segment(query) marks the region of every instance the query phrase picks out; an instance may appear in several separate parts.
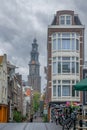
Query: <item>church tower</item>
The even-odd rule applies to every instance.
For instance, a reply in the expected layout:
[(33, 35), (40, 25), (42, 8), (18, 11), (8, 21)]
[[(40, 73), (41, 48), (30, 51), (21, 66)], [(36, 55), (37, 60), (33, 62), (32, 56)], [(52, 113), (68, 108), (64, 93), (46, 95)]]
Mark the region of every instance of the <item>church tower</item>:
[(41, 92), (41, 82), (40, 69), (39, 57), (38, 46), (37, 41), (38, 40), (34, 39), (32, 45), (32, 49), (30, 54), (31, 58), (29, 64), (29, 74), (28, 78), (29, 86), (32, 86), (33, 90), (40, 92)]

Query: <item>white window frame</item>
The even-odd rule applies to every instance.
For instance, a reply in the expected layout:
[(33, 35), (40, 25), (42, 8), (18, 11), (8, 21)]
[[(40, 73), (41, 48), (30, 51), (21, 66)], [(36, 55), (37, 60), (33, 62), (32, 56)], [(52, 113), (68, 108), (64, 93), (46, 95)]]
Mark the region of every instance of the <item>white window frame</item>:
[[(72, 25), (72, 16), (67, 14), (63, 15), (60, 15), (59, 18), (59, 25)], [(70, 24), (67, 24), (66, 20), (67, 22), (67, 16), (71, 17), (70, 18)], [(64, 17), (64, 24), (61, 23), (61, 17)]]

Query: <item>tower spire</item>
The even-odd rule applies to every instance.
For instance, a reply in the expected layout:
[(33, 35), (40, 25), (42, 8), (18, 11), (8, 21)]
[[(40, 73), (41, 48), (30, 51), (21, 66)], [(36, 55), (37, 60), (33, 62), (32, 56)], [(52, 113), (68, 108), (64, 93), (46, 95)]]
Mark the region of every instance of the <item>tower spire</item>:
[(34, 37), (33, 43), (37, 43), (37, 39), (35, 38)]
[(32, 86), (33, 89), (39, 92), (40, 92), (41, 88), (41, 83), (40, 70), (39, 57), (38, 46), (36, 38), (33, 39), (31, 54), (30, 52), (30, 55), (31, 59), (29, 63), (29, 74), (28, 78), (29, 82), (29, 85)]

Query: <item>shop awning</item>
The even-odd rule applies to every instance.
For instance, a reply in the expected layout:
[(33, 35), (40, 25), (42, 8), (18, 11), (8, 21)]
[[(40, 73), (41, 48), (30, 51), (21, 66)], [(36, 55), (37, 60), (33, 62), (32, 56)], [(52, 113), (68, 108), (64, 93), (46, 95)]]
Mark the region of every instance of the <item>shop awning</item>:
[(75, 85), (74, 84), (74, 89), (80, 91), (87, 91), (87, 78), (86, 78), (82, 80)]

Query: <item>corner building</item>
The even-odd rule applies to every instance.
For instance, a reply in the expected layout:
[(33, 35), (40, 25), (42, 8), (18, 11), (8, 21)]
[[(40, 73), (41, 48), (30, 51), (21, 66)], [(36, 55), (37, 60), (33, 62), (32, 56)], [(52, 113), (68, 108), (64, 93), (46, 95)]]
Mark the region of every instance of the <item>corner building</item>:
[[(82, 69), (84, 62), (84, 27), (81, 22), (77, 14), (74, 14), (74, 11), (70, 10), (64, 10), (60, 11), (57, 11), (55, 15), (51, 25), (48, 26), (48, 30), (47, 49), (47, 65), (48, 69), (47, 80), (48, 92), (49, 106), (50, 106), (55, 103), (56, 104), (63, 104), (67, 102), (67, 101), (74, 102), (80, 102), (82, 94), (81, 95), (79, 91), (75, 91), (73, 88), (73, 85), (80, 81), (81, 78), (82, 80)], [(49, 112), (50, 114), (50, 111)]]

